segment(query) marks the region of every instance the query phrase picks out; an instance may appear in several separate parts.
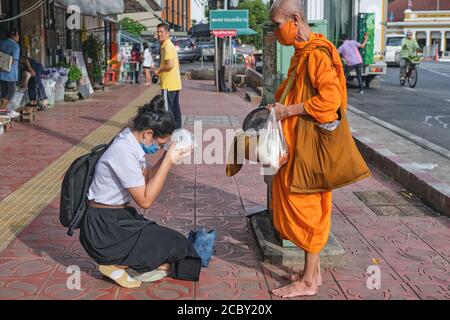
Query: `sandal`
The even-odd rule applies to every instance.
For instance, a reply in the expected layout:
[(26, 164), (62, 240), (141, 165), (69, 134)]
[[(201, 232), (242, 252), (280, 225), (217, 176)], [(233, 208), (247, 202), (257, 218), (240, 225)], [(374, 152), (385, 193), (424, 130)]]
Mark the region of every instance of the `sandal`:
[(140, 286), (141, 285), (141, 281), (136, 280), (129, 276), (129, 274), (123, 269), (118, 268), (114, 266), (100, 265), (99, 266), (99, 270), (102, 274), (115, 282), (122, 287), (127, 288), (136, 288)]
[(155, 282), (160, 280), (168, 276), (169, 274), (169, 272), (164, 270), (160, 270), (156, 269), (149, 272), (143, 273), (133, 277), (135, 279), (139, 281), (146, 282)]

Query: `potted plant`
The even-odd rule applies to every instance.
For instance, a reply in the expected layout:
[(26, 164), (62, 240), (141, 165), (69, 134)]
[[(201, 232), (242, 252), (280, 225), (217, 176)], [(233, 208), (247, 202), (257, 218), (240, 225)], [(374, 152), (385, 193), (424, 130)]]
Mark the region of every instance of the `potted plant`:
[(95, 87), (102, 82), (102, 71), (104, 52), (104, 43), (97, 34), (91, 33), (83, 43), (83, 52), (87, 66), (88, 72), (94, 86)]
[(66, 86), (69, 89), (77, 89), (78, 87), (78, 83), (81, 79), (82, 78), (82, 74), (81, 70), (77, 67), (75, 66), (71, 66), (69, 69), (68, 76), (68, 80)]

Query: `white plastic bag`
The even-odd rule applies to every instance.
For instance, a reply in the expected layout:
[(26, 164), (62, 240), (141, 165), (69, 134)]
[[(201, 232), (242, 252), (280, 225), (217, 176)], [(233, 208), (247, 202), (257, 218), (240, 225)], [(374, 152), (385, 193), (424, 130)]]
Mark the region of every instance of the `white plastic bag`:
[(56, 84), (56, 83), (54, 80), (50, 79), (42, 79), (42, 82), (48, 99), (48, 103), (53, 106), (55, 103)]
[(25, 92), (22, 90), (18, 90), (11, 99), (8, 103), (7, 107), (9, 111), (10, 110), (16, 110), (21, 107), (21, 105)]
[(178, 129), (173, 132), (171, 139), (172, 143), (176, 143), (176, 145), (175, 149), (180, 150), (195, 148), (197, 145), (196, 140), (195, 142), (194, 136), (191, 132), (185, 129)]
[(282, 165), (284, 165), (288, 158), (288, 149), (282, 129), (281, 122), (276, 120), (275, 110), (272, 109), (264, 127), (259, 133), (258, 154), (260, 162), (263, 166), (271, 168), (271, 174), (276, 174)]

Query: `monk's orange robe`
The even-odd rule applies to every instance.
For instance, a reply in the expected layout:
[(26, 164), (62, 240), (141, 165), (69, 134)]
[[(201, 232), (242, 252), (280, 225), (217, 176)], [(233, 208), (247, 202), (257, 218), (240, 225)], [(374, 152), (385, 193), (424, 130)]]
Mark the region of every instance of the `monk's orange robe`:
[[(319, 253), (328, 242), (331, 222), (332, 200), (332, 192), (309, 194), (294, 193), (290, 191), (290, 174), (294, 159), (298, 120), (298, 116), (292, 116), (282, 121), (283, 130), (289, 150), (290, 157), (288, 163), (280, 169), (278, 173), (274, 176), (272, 188), (272, 202), (274, 225), (276, 229), (284, 239), (288, 239), (307, 252), (315, 254)], [(331, 122), (338, 119), (337, 111), (340, 106), (343, 113), (347, 104), (346, 82), (341, 60), (337, 51), (333, 44), (320, 34), (311, 33), (309, 42), (295, 42), (295, 53), (292, 58), (287, 80), (293, 72), (297, 74), (284, 104), (288, 106), (301, 103), (305, 73), (308, 70), (311, 81), (318, 94), (304, 103), (305, 111), (320, 123)], [(278, 89), (276, 95), (277, 102), (280, 98), (288, 82), (286, 79)], [(324, 47), (330, 52), (330, 56), (318, 49), (313, 50), (319, 46)]]

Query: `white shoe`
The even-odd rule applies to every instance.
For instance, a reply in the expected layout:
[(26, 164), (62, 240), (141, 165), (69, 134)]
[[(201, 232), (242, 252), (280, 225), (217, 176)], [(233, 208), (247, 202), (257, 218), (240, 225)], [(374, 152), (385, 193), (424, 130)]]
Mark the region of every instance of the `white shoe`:
[(152, 270), (152, 271), (140, 274), (136, 275), (138, 276), (133, 276), (134, 279), (143, 282), (155, 282), (160, 280), (169, 275), (170, 274), (166, 271), (162, 270)]
[(7, 114), (8, 116), (12, 118), (20, 116), (20, 113), (17, 112), (13, 110), (9, 110)]

